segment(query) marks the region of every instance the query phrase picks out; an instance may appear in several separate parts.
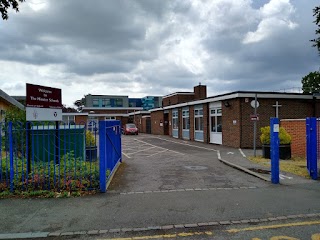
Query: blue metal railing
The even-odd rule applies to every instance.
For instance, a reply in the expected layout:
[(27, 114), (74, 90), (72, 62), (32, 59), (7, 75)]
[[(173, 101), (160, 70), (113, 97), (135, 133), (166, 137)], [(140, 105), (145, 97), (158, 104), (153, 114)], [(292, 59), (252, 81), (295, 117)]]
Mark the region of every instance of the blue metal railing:
[(319, 131), (319, 120), (313, 117), (311, 118), (307, 118), (306, 121), (306, 146), (307, 164), (307, 168), (312, 179), (316, 180), (318, 179), (318, 175), (319, 147), (320, 142)]
[[(86, 145), (88, 134), (86, 123), (75, 125), (51, 122), (41, 123), (40, 122), (32, 123), (9, 122), (9, 123), (0, 123), (0, 191), (8, 190), (13, 191), (40, 190), (53, 190), (57, 191), (66, 190), (70, 191), (75, 190), (90, 190), (99, 188), (99, 159), (97, 155), (97, 128), (93, 127), (91, 135), (93, 145), (87, 153)], [(93, 126), (97, 123), (94, 122), (89, 125)]]

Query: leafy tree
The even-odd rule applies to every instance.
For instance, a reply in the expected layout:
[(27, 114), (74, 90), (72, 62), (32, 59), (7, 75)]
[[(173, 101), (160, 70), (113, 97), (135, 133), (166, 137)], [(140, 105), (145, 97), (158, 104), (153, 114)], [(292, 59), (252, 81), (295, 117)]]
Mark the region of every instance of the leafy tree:
[(2, 17), (3, 20), (7, 20), (8, 18), (8, 10), (11, 6), (17, 13), (19, 10), (19, 2), (21, 3), (25, 1), (26, 0), (0, 0), (0, 10)]
[(320, 72), (318, 71), (314, 71), (316, 72), (310, 72), (309, 74), (302, 78), (302, 87), (303, 93), (320, 93)]
[(315, 30), (316, 35), (318, 35), (318, 38), (311, 40), (314, 44), (312, 45), (317, 48), (320, 56), (320, 35), (319, 37), (320, 33), (320, 6), (318, 6), (313, 9), (313, 16), (316, 18), (314, 22), (317, 26), (319, 28)]
[(25, 111), (20, 109), (16, 107), (11, 107), (7, 109), (5, 113), (5, 121), (8, 122), (18, 122), (25, 123), (26, 121), (26, 113)]

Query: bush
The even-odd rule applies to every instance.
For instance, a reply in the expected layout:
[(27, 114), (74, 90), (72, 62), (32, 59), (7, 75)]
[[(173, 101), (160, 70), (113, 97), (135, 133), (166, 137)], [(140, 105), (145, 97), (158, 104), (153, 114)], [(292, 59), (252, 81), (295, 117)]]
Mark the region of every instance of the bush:
[(86, 146), (95, 146), (96, 143), (94, 135), (92, 134), (93, 133), (87, 130), (86, 133)]
[[(260, 136), (260, 140), (262, 144), (270, 144), (270, 126), (268, 126), (260, 128), (261, 135)], [(292, 139), (291, 137), (283, 127), (280, 127), (279, 132), (280, 145), (281, 144), (290, 144)]]

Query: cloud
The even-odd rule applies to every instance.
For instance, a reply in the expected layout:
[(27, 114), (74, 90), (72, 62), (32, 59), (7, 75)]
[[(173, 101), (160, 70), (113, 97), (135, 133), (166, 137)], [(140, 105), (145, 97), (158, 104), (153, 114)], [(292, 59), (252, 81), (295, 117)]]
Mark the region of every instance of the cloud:
[(85, 94), (111, 94), (128, 95), (132, 97), (142, 97), (148, 95), (165, 95), (175, 91), (192, 91), (192, 87), (200, 82), (207, 85), (209, 90), (208, 95), (219, 94), (230, 91), (243, 90), (273, 90), (301, 86), (301, 77), (319, 68), (319, 58), (308, 40), (314, 38), (312, 10), (319, 2), (315, 0), (255, 0), (192, 0), (178, 1), (164, 0), (160, 1), (138, 0), (127, 1), (123, 0), (97, 0), (93, 3), (82, 0), (57, 1), (51, 0), (43, 1), (35, 0), (21, 4), (20, 13), (11, 13), (9, 21), (0, 22), (0, 62), (1, 66), (0, 81), (1, 88), (13, 95), (25, 94), (25, 82), (61, 88), (65, 105), (70, 105)]

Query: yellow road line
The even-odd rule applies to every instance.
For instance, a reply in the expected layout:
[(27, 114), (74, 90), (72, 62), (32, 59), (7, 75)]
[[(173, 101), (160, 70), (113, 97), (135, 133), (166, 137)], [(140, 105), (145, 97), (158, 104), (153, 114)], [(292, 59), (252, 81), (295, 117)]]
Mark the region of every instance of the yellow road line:
[(297, 222), (284, 224), (272, 225), (259, 226), (255, 227), (251, 227), (239, 229), (233, 229), (225, 230), (230, 233), (235, 233), (247, 231), (254, 231), (259, 230), (272, 229), (288, 227), (300, 226), (315, 225), (320, 224), (320, 221), (308, 221), (304, 222)]
[(125, 238), (114, 238), (98, 239), (101, 240), (144, 240), (153, 239), (170, 238), (183, 237), (198, 236), (203, 235), (212, 236), (214, 232), (210, 231), (206, 231), (204, 232), (186, 232), (171, 234), (156, 235), (150, 236), (140, 236)]

